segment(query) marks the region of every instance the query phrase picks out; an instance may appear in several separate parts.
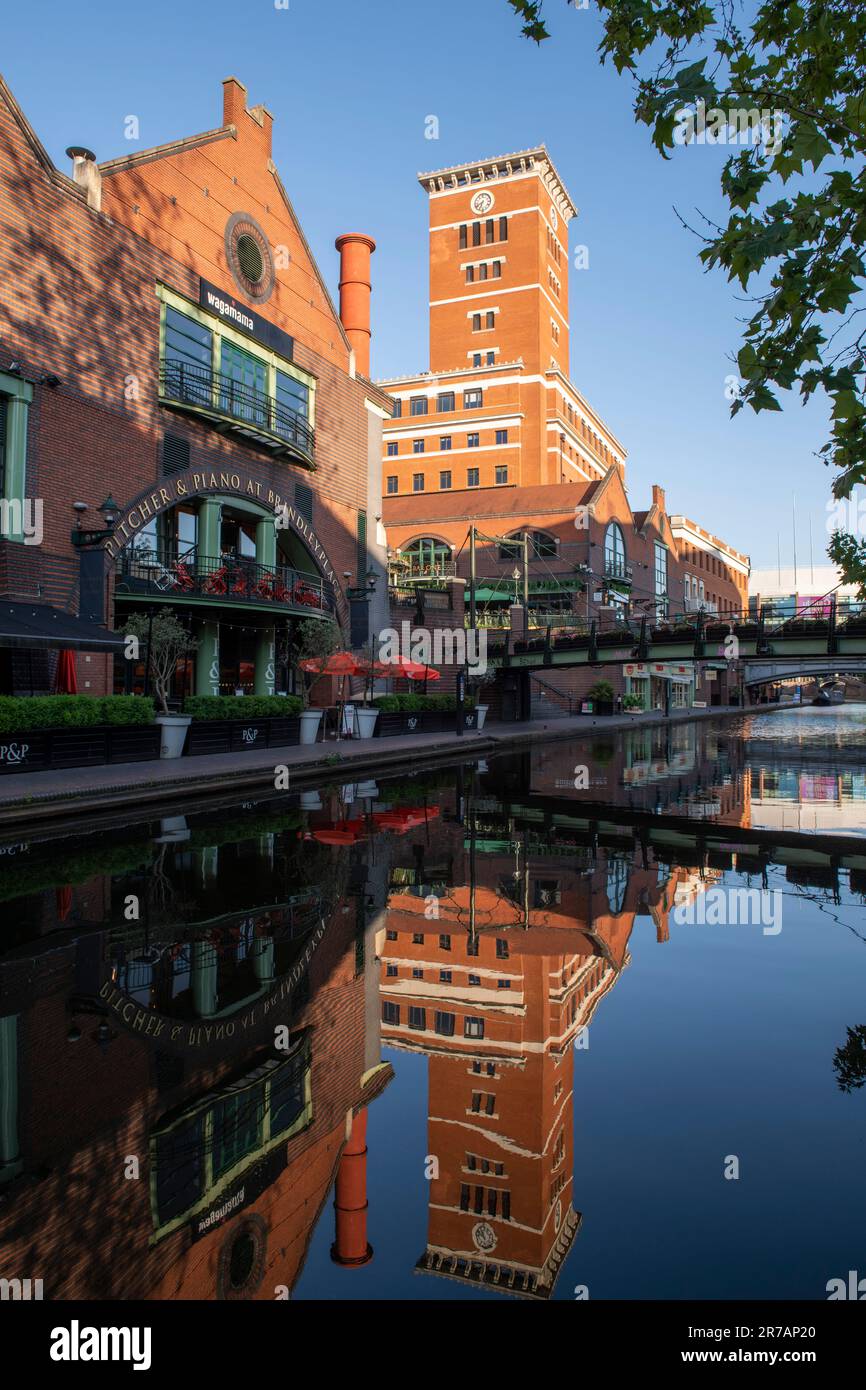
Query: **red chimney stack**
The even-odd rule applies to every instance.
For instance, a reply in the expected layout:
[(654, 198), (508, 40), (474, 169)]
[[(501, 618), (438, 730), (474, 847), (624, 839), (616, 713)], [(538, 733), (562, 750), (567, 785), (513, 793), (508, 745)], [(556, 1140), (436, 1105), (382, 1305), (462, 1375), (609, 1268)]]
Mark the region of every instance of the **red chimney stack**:
[(340, 283), (340, 316), (350, 342), (355, 352), (356, 370), (365, 377), (370, 377), (371, 313), (371, 257), (376, 248), (375, 240), (363, 234), (346, 234), (337, 238), (335, 245), (341, 256)]

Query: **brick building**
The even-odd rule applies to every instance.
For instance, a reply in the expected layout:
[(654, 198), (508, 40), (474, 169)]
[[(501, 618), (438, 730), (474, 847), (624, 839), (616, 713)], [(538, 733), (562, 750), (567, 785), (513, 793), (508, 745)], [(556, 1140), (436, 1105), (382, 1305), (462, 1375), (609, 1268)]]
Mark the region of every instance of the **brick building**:
[[(511, 605), (521, 601), (524, 537), (526, 542), (529, 622), (537, 626), (613, 621), (619, 615), (669, 621), (698, 608), (722, 613), (744, 608), (749, 560), (684, 517), (670, 518), (661, 486), (653, 486), (650, 507), (635, 511), (628, 493), (625, 447), (569, 379), (569, 226), (577, 210), (544, 146), (512, 155), (420, 175), (428, 199), (430, 238), (430, 370), (380, 383), (394, 402), (394, 414), (384, 428), (383, 507), (393, 592), (454, 578), (470, 583), (474, 528), (476, 612), (482, 626), (509, 626)], [(575, 699), (602, 673), (623, 693), (632, 682), (622, 669), (553, 677), (554, 694)], [(701, 679), (673, 692), (680, 703), (692, 703)], [(646, 700), (659, 700), (647, 682)]]
[[(105, 633), (131, 614), (171, 607), (200, 645), (178, 674), (176, 693), (272, 692), (287, 682), (278, 657), (297, 620), (335, 617), (358, 641), (385, 617), (383, 567), (384, 556), (373, 517), (379, 515), (381, 430), (388, 400), (369, 379), (371, 239), (358, 235), (340, 237), (342, 323), (271, 156), (272, 114), (263, 106), (249, 107), (242, 83), (226, 79), (220, 125), (204, 133), (100, 163), (88, 150), (71, 147), (72, 177), (56, 169), (8, 88), (0, 83), (0, 211), (4, 260), (0, 289), (0, 429), (3, 499), (0, 575), (4, 620), (0, 634), (0, 691), (48, 691), (57, 647), (77, 648), (79, 690), (141, 689), (142, 671), (103, 653), (113, 645)], [(38, 505), (43, 517), (42, 535), (26, 524)]]

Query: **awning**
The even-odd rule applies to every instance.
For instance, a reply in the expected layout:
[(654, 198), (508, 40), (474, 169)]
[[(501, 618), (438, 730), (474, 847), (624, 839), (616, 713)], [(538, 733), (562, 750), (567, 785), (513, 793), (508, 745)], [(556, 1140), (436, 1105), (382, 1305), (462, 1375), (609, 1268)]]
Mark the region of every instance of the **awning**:
[(125, 636), (110, 631), (104, 627), (50, 606), (3, 602), (0, 605), (0, 648), (47, 649), (65, 649), (102, 652), (124, 651)]

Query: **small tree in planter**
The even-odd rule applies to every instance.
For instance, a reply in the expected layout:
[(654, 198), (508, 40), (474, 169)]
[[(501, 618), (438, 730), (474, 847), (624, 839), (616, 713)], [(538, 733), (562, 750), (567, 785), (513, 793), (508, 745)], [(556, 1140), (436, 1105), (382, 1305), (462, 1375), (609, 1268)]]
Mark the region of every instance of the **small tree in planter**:
[[(340, 630), (335, 622), (309, 619), (299, 623), (297, 632), (296, 661), (315, 660), (324, 662), (340, 648)], [(323, 711), (310, 708), (310, 698), (313, 687), (324, 676), (324, 672), (311, 678), (305, 676), (300, 691), (303, 707), (300, 721), (301, 725), (300, 740), (302, 744), (316, 743)]]
[(637, 713), (643, 711), (644, 706), (642, 696), (634, 692), (626, 695), (623, 700), (623, 710), (627, 712)]
[(175, 758), (181, 755), (190, 716), (171, 714), (168, 705), (171, 683), (180, 659), (198, 649), (198, 639), (193, 638), (170, 610), (158, 611), (151, 619), (143, 615), (132, 618), (125, 625), (125, 636), (136, 638), (147, 650), (146, 658), (157, 701), (156, 722), (162, 726), (161, 758)]

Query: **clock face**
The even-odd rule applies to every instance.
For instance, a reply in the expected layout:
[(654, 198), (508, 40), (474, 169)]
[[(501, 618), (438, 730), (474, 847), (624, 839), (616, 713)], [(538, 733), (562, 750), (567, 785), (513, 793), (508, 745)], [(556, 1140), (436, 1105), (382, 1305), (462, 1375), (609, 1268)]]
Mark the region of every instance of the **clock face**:
[(484, 215), (493, 209), (495, 201), (494, 195), (490, 192), (485, 190), (475, 194), (471, 201), (471, 207), (472, 211), (480, 215)]
[(496, 1234), (487, 1222), (477, 1223), (472, 1232), (473, 1241), (477, 1249), (483, 1253), (490, 1253), (495, 1249), (497, 1242)]
[(558, 216), (555, 208), (551, 205), (550, 218), (551, 225), (554, 231), (556, 231), (558, 227)]

